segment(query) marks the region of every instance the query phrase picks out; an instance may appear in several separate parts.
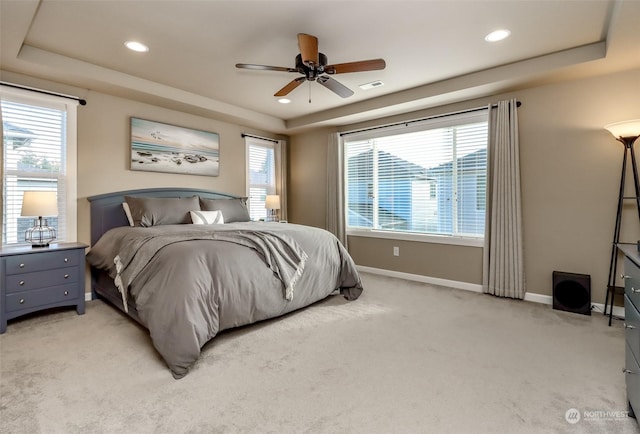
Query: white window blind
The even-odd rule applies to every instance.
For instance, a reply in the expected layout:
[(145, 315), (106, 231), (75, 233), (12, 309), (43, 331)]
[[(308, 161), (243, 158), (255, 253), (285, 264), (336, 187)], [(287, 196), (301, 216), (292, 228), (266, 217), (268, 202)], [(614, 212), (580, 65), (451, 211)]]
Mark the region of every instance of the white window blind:
[(72, 120), (74, 130), (72, 151), (74, 155), (69, 159), (69, 138), (67, 133), (69, 124), (67, 104), (54, 102), (49, 98), (40, 98), (31, 95), (26, 99), (16, 98), (3, 93), (1, 103), (3, 134), (2, 162), (3, 166), (3, 200), (2, 245), (24, 243), (24, 231), (33, 225), (33, 217), (21, 217), (21, 210), (24, 191), (57, 191), (58, 217), (48, 217), (48, 225), (56, 229), (58, 241), (75, 240), (75, 179), (69, 183), (69, 176), (75, 177), (75, 163), (69, 171), (69, 161), (75, 162), (75, 103), (70, 105), (73, 109)]
[(383, 128), (357, 134), (344, 136), (346, 169), (347, 229), (418, 233), (461, 237), (482, 238), (484, 233), (486, 190), (487, 146), (487, 114), (485, 110), (471, 114), (456, 115), (425, 121), (409, 126)]
[(266, 196), (276, 194), (276, 155), (274, 142), (247, 137), (248, 161), (248, 171), (249, 197), (248, 201), (250, 216), (252, 220), (260, 220), (266, 218), (267, 212), (265, 205)]

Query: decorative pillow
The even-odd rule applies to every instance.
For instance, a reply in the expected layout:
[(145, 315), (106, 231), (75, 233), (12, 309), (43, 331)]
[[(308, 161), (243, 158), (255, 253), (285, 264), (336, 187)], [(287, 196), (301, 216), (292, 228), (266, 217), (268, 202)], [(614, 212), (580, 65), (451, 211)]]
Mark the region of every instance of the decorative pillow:
[(213, 224), (224, 224), (224, 220), (222, 212), (218, 210), (216, 211), (203, 211), (199, 210), (197, 211), (191, 210), (190, 213), (191, 219), (193, 224), (204, 224), (208, 225)]
[(134, 227), (134, 223), (133, 218), (132, 218), (130, 209), (127, 203), (123, 201), (122, 206), (125, 213), (130, 226)]
[(200, 209), (207, 211), (211, 211), (218, 210), (222, 211), (223, 217), (225, 223), (242, 222), (250, 221), (249, 211), (246, 204), (247, 198), (214, 199), (200, 198)]
[(133, 221), (135, 226), (149, 227), (158, 225), (187, 224), (191, 223), (190, 211), (200, 209), (198, 196), (179, 198), (131, 197), (133, 196), (125, 196), (125, 200), (129, 207)]

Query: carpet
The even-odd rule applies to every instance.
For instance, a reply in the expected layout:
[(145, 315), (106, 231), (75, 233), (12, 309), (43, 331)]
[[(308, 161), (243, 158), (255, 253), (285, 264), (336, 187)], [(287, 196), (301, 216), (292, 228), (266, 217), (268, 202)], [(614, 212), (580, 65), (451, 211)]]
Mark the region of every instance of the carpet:
[(516, 433), (639, 433), (637, 421), (626, 416), (627, 405), (624, 378), (624, 329), (618, 320), (611, 328), (602, 314), (587, 316), (554, 310), (549, 306), (362, 273), (365, 290), (359, 300), (349, 302), (336, 295), (284, 317), (221, 333), (203, 348), (201, 357), (185, 378), (175, 381), (161, 358), (157, 355), (145, 330), (100, 300), (88, 302), (85, 315), (79, 316), (71, 309), (50, 311), (10, 321), (6, 333), (0, 336), (0, 431), (8, 433)]

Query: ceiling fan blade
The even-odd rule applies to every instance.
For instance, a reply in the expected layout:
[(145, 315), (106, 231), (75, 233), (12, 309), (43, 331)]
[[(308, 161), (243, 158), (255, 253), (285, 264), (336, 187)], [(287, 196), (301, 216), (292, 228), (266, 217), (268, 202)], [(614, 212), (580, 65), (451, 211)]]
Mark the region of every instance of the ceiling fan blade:
[(297, 70), (293, 68), (281, 67), (276, 66), (272, 66), (253, 64), (242, 64), (240, 63), (235, 65), (236, 67), (241, 69), (260, 70), (274, 71), (291, 72), (297, 72)]
[(298, 43), (303, 63), (308, 66), (317, 65), (319, 64), (318, 53), (318, 41), (317, 37), (308, 34), (302, 33), (297, 34), (298, 39)]
[(343, 98), (347, 98), (355, 93), (353, 91), (336, 80), (328, 76), (321, 76), (317, 78), (318, 83), (319, 83)]
[(307, 79), (304, 77), (300, 77), (295, 79), (290, 82), (277, 92), (273, 95), (277, 97), (282, 97), (287, 95), (305, 81)]
[(372, 59), (370, 60), (360, 61), (337, 64), (330, 65), (326, 65), (323, 72), (330, 74), (348, 73), (355, 72), (360, 72), (385, 69), (387, 63), (382, 59)]

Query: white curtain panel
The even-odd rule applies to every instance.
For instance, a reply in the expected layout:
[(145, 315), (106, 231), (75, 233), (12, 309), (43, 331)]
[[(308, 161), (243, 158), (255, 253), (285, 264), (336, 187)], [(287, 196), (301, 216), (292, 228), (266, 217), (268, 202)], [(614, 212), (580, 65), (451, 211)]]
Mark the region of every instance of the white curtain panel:
[(526, 290), (523, 262), (523, 248), (521, 202), (517, 108), (516, 99), (501, 101), (494, 107), (489, 106), (489, 134), (487, 182), (487, 206), (484, 255), (483, 260), (483, 291), (496, 296), (520, 299), (524, 299)]
[(328, 138), (327, 159), (327, 191), (326, 214), (326, 226), (327, 230), (335, 235), (346, 248), (347, 244), (344, 199), (344, 156), (342, 139), (338, 133), (331, 133)]
[(278, 140), (277, 144), (279, 159), (276, 160), (279, 162), (279, 167), (276, 167), (277, 175), (276, 177), (277, 181), (277, 192), (280, 197), (280, 202), (279, 219), (286, 221), (287, 219), (287, 165), (288, 159), (287, 144), (287, 140)]

